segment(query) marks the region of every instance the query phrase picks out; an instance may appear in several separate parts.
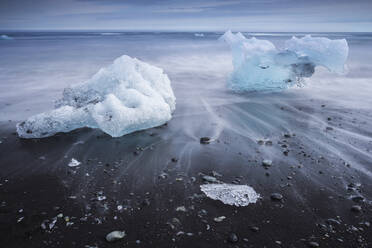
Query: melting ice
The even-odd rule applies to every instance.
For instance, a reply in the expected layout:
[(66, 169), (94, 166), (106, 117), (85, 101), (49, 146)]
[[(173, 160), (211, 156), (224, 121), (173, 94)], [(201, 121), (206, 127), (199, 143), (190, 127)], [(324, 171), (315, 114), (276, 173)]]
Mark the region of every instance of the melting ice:
[(241, 33), (234, 34), (228, 30), (220, 39), (228, 43), (231, 48), (232, 52), (234, 70), (229, 81), (229, 87), (235, 91), (258, 90), (267, 90), (284, 89), (292, 86), (301, 84), (301, 78), (306, 77), (311, 77), (314, 72), (316, 66), (321, 66), (326, 67), (330, 72), (343, 73), (345, 63), (348, 56), (348, 45), (346, 39), (332, 40), (326, 38), (306, 36), (302, 38), (293, 38), (285, 42), (285, 49), (281, 50), (277, 49), (274, 44), (267, 40), (256, 39), (255, 37), (248, 39)]
[(162, 69), (148, 64), (134, 58), (125, 55), (118, 58), (109, 66), (100, 70), (89, 80), (83, 83), (75, 85), (65, 89), (62, 98), (56, 102), (56, 109), (51, 111), (32, 116), (25, 121), (17, 124), (17, 131), (20, 137), (25, 138), (38, 138), (51, 136), (59, 132), (68, 132), (75, 129), (84, 127), (99, 128), (106, 133), (114, 137), (118, 137), (136, 131), (162, 125), (171, 119), (171, 115), (175, 108), (175, 97), (171, 87), (171, 83), (167, 75), (163, 73)]
[(200, 186), (202, 192), (204, 192), (209, 198), (222, 201), (225, 204), (239, 206), (246, 206), (252, 203), (256, 203), (260, 196), (252, 187), (245, 185), (223, 184), (205, 184)]

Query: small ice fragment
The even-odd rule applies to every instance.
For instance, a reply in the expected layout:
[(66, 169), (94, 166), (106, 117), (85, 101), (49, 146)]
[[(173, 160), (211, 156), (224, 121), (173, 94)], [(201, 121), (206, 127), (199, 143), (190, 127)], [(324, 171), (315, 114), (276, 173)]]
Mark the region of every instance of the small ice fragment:
[(121, 239), (125, 237), (126, 234), (125, 231), (114, 231), (110, 232), (110, 233), (106, 235), (106, 240), (109, 242), (113, 242)]
[(260, 196), (252, 187), (245, 185), (223, 184), (205, 184), (200, 186), (202, 192), (203, 192), (210, 198), (214, 200), (219, 200), (226, 204), (234, 206), (246, 206), (251, 203), (256, 203)]
[(80, 165), (82, 163), (76, 160), (77, 159), (72, 158), (68, 165), (70, 167), (75, 167)]
[(202, 33), (195, 33), (194, 36), (197, 37), (204, 37), (204, 34)]
[(24, 218), (25, 217), (21, 217), (17, 219), (17, 223), (21, 222)]
[(124, 208), (123, 207), (122, 205), (118, 205), (117, 208), (118, 211), (120, 211)]

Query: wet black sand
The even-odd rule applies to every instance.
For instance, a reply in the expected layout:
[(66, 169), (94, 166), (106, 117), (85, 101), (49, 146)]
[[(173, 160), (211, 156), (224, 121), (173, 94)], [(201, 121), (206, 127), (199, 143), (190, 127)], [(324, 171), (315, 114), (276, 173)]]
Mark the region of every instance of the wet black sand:
[[(272, 145), (261, 145), (255, 140), (229, 128), (223, 129), (215, 140), (209, 144), (200, 144), (199, 137), (212, 136), (207, 130), (216, 129), (216, 121), (205, 113), (191, 115), (179, 113), (194, 113), (178, 107), (173, 119), (165, 126), (135, 133), (119, 138), (112, 138), (97, 130), (84, 129), (44, 139), (26, 140), (19, 139), (15, 133), (15, 122), (1, 122), (0, 129), (0, 233), (1, 246), (8, 247), (318, 247), (368, 247), (372, 247), (372, 204), (372, 163), (370, 159), (372, 147), (369, 112), (341, 109), (318, 102), (304, 104), (274, 105), (277, 116), (282, 115), (283, 119), (294, 111), (303, 114), (299, 123), (293, 123), (296, 119), (288, 119), (296, 127), (289, 130), (274, 129), (264, 137), (272, 141)], [(262, 197), (257, 203), (244, 207), (234, 207), (206, 198), (200, 190), (203, 175), (213, 175), (222, 182), (251, 185)], [(271, 121), (264, 118), (265, 107), (264, 100), (255, 102), (242, 102), (234, 105), (234, 110), (248, 111), (253, 117), (256, 111), (267, 124)], [(114, 230), (126, 230), (126, 237), (114, 243), (107, 243), (105, 235)], [(219, 118), (233, 120), (230, 115), (231, 105), (213, 108)], [(315, 116), (327, 125), (307, 125), (306, 115)], [(72, 157), (83, 163), (74, 169), (67, 166)], [(195, 137), (180, 129), (188, 124), (192, 125)], [(283, 201), (274, 201), (269, 197), (273, 193), (283, 194)], [(262, 164), (263, 159), (271, 159), (274, 163), (266, 170)], [(214, 217), (226, 216), (222, 222), (215, 222)], [(353, 205), (361, 206), (361, 211), (351, 211)], [(58, 215), (55, 225), (50, 229), (48, 225)], [(230, 237), (234, 233), (239, 240), (233, 243)], [(175, 211), (179, 206), (184, 206), (187, 211)], [(322, 142), (317, 143), (318, 137), (322, 137)], [(123, 206), (122, 210), (117, 210), (119, 205)], [(328, 150), (321, 145), (327, 144)]]

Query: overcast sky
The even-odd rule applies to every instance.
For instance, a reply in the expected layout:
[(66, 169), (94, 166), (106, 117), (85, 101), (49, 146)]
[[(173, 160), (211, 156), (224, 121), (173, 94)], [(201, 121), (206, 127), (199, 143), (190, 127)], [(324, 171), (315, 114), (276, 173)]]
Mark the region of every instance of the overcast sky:
[(222, 31), (229, 29), (236, 31), (300, 31), (311, 32), (331, 31), (340, 32), (344, 31), (367, 32), (372, 32), (372, 0), (223, 0), (190, 0), (186, 1), (176, 0), (0, 0), (0, 29), (19, 29), (23, 30), (30, 29), (59, 29), (132, 30), (165, 30), (188, 31)]

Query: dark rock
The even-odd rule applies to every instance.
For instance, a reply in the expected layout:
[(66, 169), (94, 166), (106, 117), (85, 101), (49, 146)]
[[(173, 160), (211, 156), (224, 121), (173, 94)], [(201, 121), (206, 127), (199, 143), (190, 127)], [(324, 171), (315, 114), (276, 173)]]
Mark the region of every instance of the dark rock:
[(340, 221), (339, 221), (335, 219), (329, 218), (331, 219), (327, 219), (326, 222), (327, 224), (332, 225), (340, 225), (341, 224)]
[(356, 212), (358, 213), (362, 211), (362, 210), (361, 206), (357, 205), (355, 205), (351, 207), (351, 211)]
[(239, 240), (237, 235), (234, 233), (230, 233), (228, 237), (228, 241), (232, 243), (235, 243), (239, 241), (237, 240)]
[(280, 201), (284, 198), (283, 197), (280, 193), (274, 193), (272, 194), (271, 194), (270, 198), (272, 199), (270, 200), (276, 201)]
[(356, 195), (354, 196), (352, 196), (351, 199), (355, 202), (360, 202), (364, 201), (364, 197)]
[(204, 137), (200, 138), (200, 143), (203, 144), (209, 144), (211, 142), (211, 138), (207, 137)]
[(316, 242), (312, 241), (308, 243), (308, 246), (311, 247), (319, 247), (319, 244)]
[(271, 167), (272, 165), (272, 161), (270, 160), (263, 160), (262, 165), (267, 168), (267, 167)]
[(149, 206), (150, 204), (150, 200), (146, 198), (146, 199), (143, 200), (142, 205), (145, 206)]

